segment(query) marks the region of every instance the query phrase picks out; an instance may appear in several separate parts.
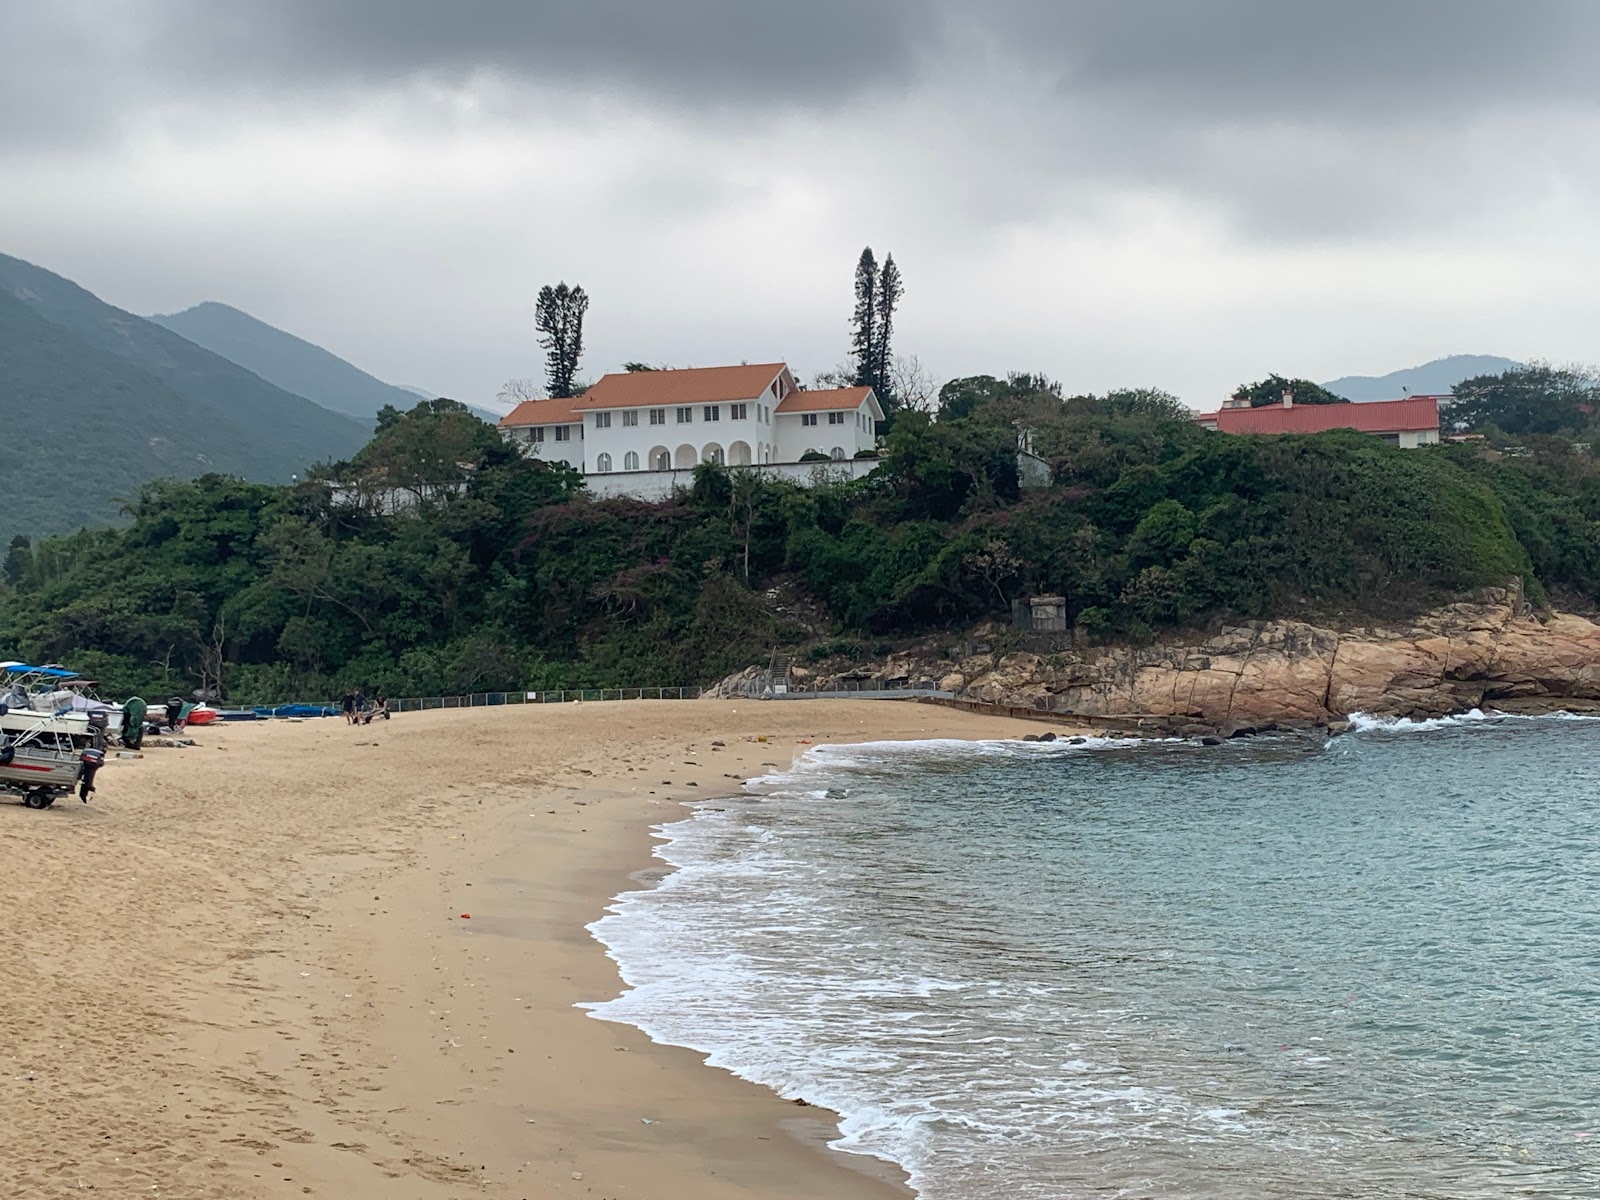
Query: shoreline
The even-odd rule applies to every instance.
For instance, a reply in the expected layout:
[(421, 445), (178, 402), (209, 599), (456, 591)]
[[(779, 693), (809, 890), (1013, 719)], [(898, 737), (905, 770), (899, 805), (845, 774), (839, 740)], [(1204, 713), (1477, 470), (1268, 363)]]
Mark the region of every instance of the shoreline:
[(140, 761), (113, 760), (92, 806), (63, 802), (42, 814), (0, 804), (13, 869), (0, 894), (21, 917), (0, 955), (12, 1072), (0, 1072), (0, 1093), (17, 1133), (0, 1171), (0, 1191), (19, 1196), (92, 1189), (176, 1197), (324, 1197), (587, 1196), (662, 1200), (830, 1197), (879, 1200), (911, 1194), (883, 1160), (827, 1149), (839, 1130), (832, 1113), (783, 1101), (776, 1093), (574, 1005), (609, 1001), (623, 990), (616, 963), (588, 929), (622, 893), (665, 876), (653, 828), (688, 817), (678, 805), (729, 794), (821, 742), (1018, 738), (1040, 726), (885, 701), (674, 701), (409, 713), (385, 725), (351, 728), (332, 720), (203, 727), (192, 750), (150, 750)]

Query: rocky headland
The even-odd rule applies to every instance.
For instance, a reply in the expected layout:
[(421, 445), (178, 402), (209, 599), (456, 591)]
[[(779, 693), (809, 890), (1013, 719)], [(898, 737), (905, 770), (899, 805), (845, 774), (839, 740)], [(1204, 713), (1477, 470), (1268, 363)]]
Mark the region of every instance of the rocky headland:
[(1167, 640), (1141, 646), (1074, 647), (1063, 634), (1060, 649), (1006, 648), (1007, 630), (992, 630), (992, 644), (968, 642), (960, 657), (933, 645), (890, 655), (868, 668), (795, 670), (794, 686), (812, 691), (868, 685), (934, 685), (961, 700), (1108, 721), (1132, 721), (1172, 732), (1232, 734), (1265, 727), (1340, 727), (1352, 713), (1425, 719), (1479, 709), (1509, 712), (1600, 711), (1600, 625), (1590, 618), (1562, 613), (1533, 614), (1518, 592), (1495, 590), (1477, 600), (1440, 607), (1406, 624), (1318, 624), (1289, 620), (1247, 622), (1194, 641)]

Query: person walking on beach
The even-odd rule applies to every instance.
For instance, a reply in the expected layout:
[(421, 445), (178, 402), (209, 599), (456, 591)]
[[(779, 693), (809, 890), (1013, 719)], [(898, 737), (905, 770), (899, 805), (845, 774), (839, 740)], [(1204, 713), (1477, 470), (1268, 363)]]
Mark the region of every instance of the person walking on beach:
[(342, 697), (341, 702), (342, 711), (347, 724), (355, 724), (355, 700), (354, 693), (347, 690)]
[(368, 702), (365, 695), (365, 688), (357, 687), (354, 692), (353, 701), (354, 709), (353, 724), (363, 724), (363, 718), (368, 707)]

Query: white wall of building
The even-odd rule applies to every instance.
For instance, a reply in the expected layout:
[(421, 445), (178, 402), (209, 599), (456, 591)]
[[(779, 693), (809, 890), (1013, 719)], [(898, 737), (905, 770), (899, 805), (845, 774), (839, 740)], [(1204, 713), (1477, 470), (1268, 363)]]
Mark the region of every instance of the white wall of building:
[(780, 413), (776, 419), (778, 443), (784, 452), (781, 461), (798, 461), (807, 451), (814, 451), (836, 458), (853, 458), (858, 451), (875, 448), (876, 442), (876, 424), (865, 401), (857, 410), (840, 412)]
[(536, 426), (524, 426), (502, 427), (502, 437), (527, 456), (550, 462), (560, 461), (579, 471), (584, 470), (584, 426), (578, 423)]
[(1434, 445), (1439, 443), (1439, 432), (1436, 428), (1418, 431), (1404, 431), (1398, 434), (1398, 444), (1399, 448), (1411, 449), (1426, 445)]
[[(598, 498), (630, 497), (650, 501), (669, 499), (675, 489), (691, 487), (693, 483), (693, 469), (629, 473), (593, 474), (586, 477), (585, 484), (590, 493)], [(788, 463), (742, 468), (757, 472), (767, 479), (785, 479), (803, 486), (816, 486), (823, 483), (847, 481), (862, 478), (879, 465), (876, 459), (820, 463)]]
[(728, 465), (756, 465), (777, 460), (774, 402), (753, 398), (747, 401), (635, 409), (606, 410), (584, 413), (583, 468), (586, 474), (658, 470), (660, 456), (665, 453), (671, 469), (688, 469), (703, 461), (718, 461)]

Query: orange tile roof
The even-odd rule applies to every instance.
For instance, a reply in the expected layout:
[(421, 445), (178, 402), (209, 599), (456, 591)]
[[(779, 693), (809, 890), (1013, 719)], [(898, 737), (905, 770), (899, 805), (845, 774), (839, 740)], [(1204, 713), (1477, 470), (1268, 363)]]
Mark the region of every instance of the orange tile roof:
[(1235, 434), (1263, 434), (1314, 433), (1343, 428), (1374, 434), (1435, 430), (1439, 429), (1438, 400), (1432, 396), (1420, 396), (1394, 401), (1364, 402), (1328, 405), (1297, 405), (1286, 409), (1279, 405), (1269, 405), (1257, 408), (1222, 409), (1215, 413), (1201, 414), (1196, 420), (1215, 420), (1219, 432)]
[(776, 410), (778, 414), (832, 410), (849, 410), (858, 408), (872, 393), (871, 387), (861, 386), (838, 389), (799, 391), (792, 393), (778, 404)]
[(785, 363), (772, 363), (708, 368), (695, 368), (608, 374), (591, 386), (577, 404), (579, 410), (655, 407), (716, 403), (757, 399), (787, 367)]
[(582, 423), (582, 415), (575, 410), (580, 398), (523, 401), (498, 423), (500, 428)]

